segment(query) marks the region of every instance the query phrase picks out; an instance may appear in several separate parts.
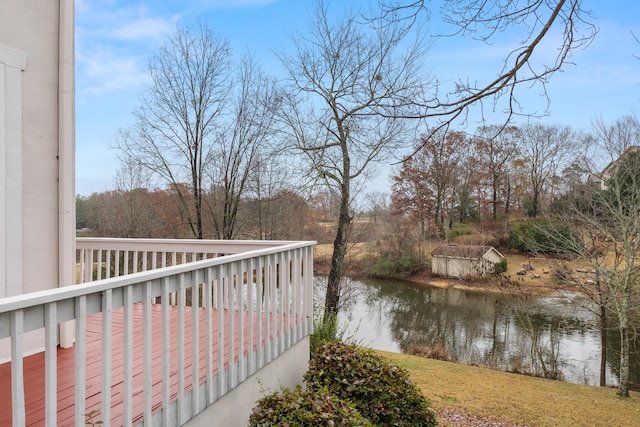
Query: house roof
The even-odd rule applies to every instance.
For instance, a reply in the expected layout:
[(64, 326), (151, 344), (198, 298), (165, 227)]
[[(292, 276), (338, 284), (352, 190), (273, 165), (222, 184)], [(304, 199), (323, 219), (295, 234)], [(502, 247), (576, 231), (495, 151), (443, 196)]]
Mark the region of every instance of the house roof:
[(501, 253), (491, 246), (473, 245), (443, 244), (436, 247), (431, 253), (431, 257), (453, 257), (473, 259), (478, 259), (483, 257), (487, 252), (494, 251), (501, 257), (503, 257)]

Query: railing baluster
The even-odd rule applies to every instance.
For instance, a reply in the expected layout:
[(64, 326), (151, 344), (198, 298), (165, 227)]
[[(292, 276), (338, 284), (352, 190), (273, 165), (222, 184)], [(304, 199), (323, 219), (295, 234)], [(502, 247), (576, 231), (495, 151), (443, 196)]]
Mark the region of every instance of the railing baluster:
[(199, 358), (200, 354), (199, 337), (199, 284), (201, 283), (200, 276), (201, 270), (196, 270), (191, 273), (191, 297), (191, 307), (192, 321), (191, 340), (192, 344), (191, 348), (192, 356), (192, 403), (191, 414), (194, 415), (198, 413), (199, 405)]
[(170, 305), (169, 296), (169, 288), (171, 278), (165, 276), (162, 280), (162, 295), (161, 299), (162, 309), (162, 395), (163, 417), (163, 425), (168, 427), (171, 417), (170, 411), (171, 385), (171, 362), (170, 358), (171, 342), (171, 335), (169, 309)]
[(86, 412), (85, 408), (86, 392), (86, 295), (76, 296), (75, 303), (76, 331), (75, 353), (74, 351), (75, 359), (75, 423), (76, 427), (81, 427), (85, 425), (85, 421), (84, 417)]
[(152, 410), (153, 403), (152, 402), (152, 354), (153, 350), (152, 331), (152, 304), (151, 297), (152, 281), (146, 281), (143, 286), (143, 297), (142, 301), (143, 317), (143, 394), (144, 409), (143, 412), (145, 424), (151, 424)]
[(265, 312), (266, 316), (265, 320), (266, 342), (266, 357), (265, 364), (270, 362), (273, 356), (272, 351), (272, 345), (274, 329), (272, 325), (274, 317), (273, 308), (273, 280), (274, 274), (273, 255), (268, 255), (266, 258), (265, 273)]
[(178, 424), (181, 425), (184, 419), (184, 410), (185, 372), (185, 353), (184, 349), (185, 345), (185, 314), (186, 294), (185, 290), (186, 284), (186, 276), (184, 273), (179, 275), (180, 286), (177, 292), (177, 326), (178, 330), (177, 343), (178, 347), (177, 358), (177, 364), (178, 368), (177, 377), (177, 383), (178, 387), (177, 394), (177, 398)]
[(280, 355), (289, 347), (289, 335), (291, 316), (289, 308), (289, 272), (290, 268), (289, 260), (290, 260), (288, 252), (281, 252), (280, 255), (280, 303), (281, 311), (280, 316), (282, 320), (282, 338), (280, 342)]
[(80, 249), (78, 255), (79, 261), (76, 272), (75, 277), (75, 283), (77, 284), (82, 283), (86, 280), (84, 280), (85, 274), (84, 272), (86, 268), (86, 250), (82, 249)]
[(16, 310), (11, 312), (11, 353), (12, 363), (11, 368), (12, 372), (11, 379), (12, 389), (12, 425), (15, 427), (23, 427), (26, 423), (23, 364), (23, 351), (24, 317), (23, 310)]
[(265, 346), (263, 329), (264, 323), (264, 318), (263, 320), (264, 313), (263, 309), (264, 305), (263, 297), (263, 288), (264, 284), (263, 279), (264, 258), (261, 256), (257, 258), (256, 273), (256, 295), (257, 309), (256, 313), (257, 323), (257, 369), (264, 367), (264, 350)]
[(132, 272), (133, 273), (137, 273), (138, 271), (138, 260), (139, 252), (138, 250), (134, 250), (133, 253)]
[(255, 283), (254, 268), (254, 259), (252, 258), (247, 261), (248, 266), (247, 269), (247, 310), (248, 334), (247, 332), (248, 340), (248, 369), (247, 376), (252, 375), (255, 371), (255, 352), (254, 348), (255, 344), (254, 329), (254, 323), (256, 319), (256, 309), (254, 299), (254, 287)]
[(205, 359), (206, 367), (207, 401), (207, 406), (214, 402), (213, 386), (214, 388), (213, 373), (213, 313), (212, 302), (213, 292), (212, 287), (213, 273), (213, 269), (210, 267), (205, 270), (205, 280), (203, 290), (203, 303), (205, 310), (205, 318), (206, 338), (205, 342), (206, 348), (206, 361)]
[(121, 251), (117, 250), (115, 251), (114, 252), (114, 272), (113, 276), (116, 277), (120, 276), (120, 257)]
[[(123, 424), (125, 426), (132, 426), (132, 410), (133, 388), (132, 382), (133, 380), (133, 290), (131, 285), (124, 287), (124, 304), (123, 335), (124, 345), (123, 354), (124, 358), (123, 363)], [(126, 271), (126, 260), (127, 256), (125, 251), (125, 261), (124, 265)]]
[(224, 370), (225, 356), (224, 345), (225, 331), (224, 310), (225, 306), (224, 295), (225, 282), (229, 280), (225, 275), (226, 269), (221, 266), (217, 266), (217, 283), (216, 292), (218, 305), (217, 310), (217, 325), (218, 331), (217, 335), (218, 351), (218, 369), (217, 373), (218, 379), (218, 391), (216, 395), (216, 399), (226, 392), (226, 388)]
[(239, 367), (238, 376), (238, 383), (244, 381), (246, 373), (245, 362), (246, 362), (244, 349), (245, 345), (244, 343), (245, 339), (245, 318), (244, 297), (246, 290), (244, 283), (244, 277), (246, 269), (246, 264), (245, 260), (235, 264), (240, 267), (239, 271), (237, 273), (237, 287), (236, 291), (237, 303), (238, 327), (237, 340), (238, 338), (238, 363)]
[(299, 340), (300, 312), (300, 292), (299, 283), (300, 285), (299, 251), (296, 250), (291, 252), (292, 256), (292, 280), (289, 282), (292, 287), (292, 294), (293, 294), (291, 302), (292, 312), (292, 322), (291, 326), (292, 334), (292, 339), (294, 343)]
[(112, 276), (111, 273), (111, 260), (112, 252), (111, 250), (107, 250), (106, 253), (106, 269), (105, 276), (106, 278), (110, 278)]
[(235, 264), (228, 264), (228, 273), (227, 273), (229, 282), (228, 299), (228, 328), (229, 346), (228, 350), (229, 358), (228, 366), (229, 376), (229, 388), (232, 389), (237, 385), (236, 378), (237, 380), (236, 373), (237, 372), (235, 360), (235, 337), (236, 333), (235, 328), (235, 307), (234, 307), (236, 283)]
[(84, 282), (88, 282), (93, 280), (93, 274), (94, 254), (94, 250), (90, 250), (88, 251), (87, 270), (87, 274)]
[(112, 359), (111, 355), (112, 351), (112, 290), (110, 289), (103, 292), (102, 299), (102, 367), (101, 378), (102, 382), (101, 393), (101, 409), (100, 414), (104, 422), (110, 423), (111, 418), (111, 393)]
[(291, 313), (290, 290), (291, 259), (290, 252), (283, 252), (281, 255), (281, 267), (281, 278), (282, 276), (281, 285), (282, 300), (283, 314), (283, 337), (281, 351), (282, 353), (291, 346)]
[(53, 302), (45, 305), (45, 398), (45, 423), (46, 427), (54, 427), (58, 425), (57, 420), (57, 331), (58, 327), (57, 318), (57, 303)]
[(129, 252), (128, 250), (124, 250), (123, 253), (123, 275), (125, 275), (129, 274)]
[(102, 255), (103, 251), (101, 250), (97, 250), (96, 253), (97, 257), (96, 262), (96, 280), (101, 280), (102, 278), (102, 270), (101, 266), (102, 260)]
[(304, 283), (305, 289), (305, 313), (307, 317), (306, 320), (306, 327), (304, 333), (309, 334), (313, 333), (313, 262), (313, 247), (307, 247), (305, 250), (306, 254), (304, 267), (305, 271)]

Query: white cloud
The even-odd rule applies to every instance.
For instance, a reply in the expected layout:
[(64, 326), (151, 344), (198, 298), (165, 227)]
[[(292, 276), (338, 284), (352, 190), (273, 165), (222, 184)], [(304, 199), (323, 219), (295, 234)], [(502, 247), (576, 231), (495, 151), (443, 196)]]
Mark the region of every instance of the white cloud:
[(212, 9), (216, 8), (221, 9), (228, 9), (244, 7), (258, 7), (265, 6), (271, 4), (276, 3), (281, 0), (197, 0), (192, 2), (203, 8)]
[(163, 42), (168, 35), (174, 32), (180, 15), (176, 13), (166, 13), (147, 7), (139, 2), (134, 5), (108, 0), (104, 2), (77, 2), (76, 19), (76, 90), (79, 103), (92, 102), (91, 98), (103, 96), (113, 92), (140, 91), (148, 80), (147, 69), (148, 61), (156, 47)]
[(139, 91), (148, 81), (148, 75), (146, 71), (148, 56), (143, 54), (118, 50), (111, 47), (98, 45), (90, 49), (79, 49), (76, 53), (76, 66), (77, 70), (76, 91), (79, 103), (88, 102), (89, 98), (100, 96), (113, 92)]
[(129, 22), (124, 23), (111, 32), (110, 36), (116, 39), (123, 40), (144, 40), (164, 38), (167, 35), (175, 31), (178, 16), (170, 16), (168, 17), (141, 17)]

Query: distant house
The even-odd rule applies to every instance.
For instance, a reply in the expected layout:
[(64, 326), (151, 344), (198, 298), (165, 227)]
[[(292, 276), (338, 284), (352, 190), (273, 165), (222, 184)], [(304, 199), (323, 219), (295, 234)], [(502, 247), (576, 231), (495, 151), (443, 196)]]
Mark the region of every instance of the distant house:
[(618, 170), (620, 165), (624, 159), (632, 153), (640, 150), (640, 146), (631, 146), (617, 159), (608, 164), (603, 170), (603, 171), (597, 174), (591, 173), (587, 178), (587, 183), (596, 189), (603, 190), (607, 188), (606, 181), (612, 177)]
[(496, 263), (500, 262), (504, 257), (499, 251), (490, 246), (463, 245), (451, 244), (444, 244), (435, 248), (431, 253), (432, 259), (432, 272), (441, 276), (453, 278), (460, 278), (478, 276), (484, 276), (494, 271)]

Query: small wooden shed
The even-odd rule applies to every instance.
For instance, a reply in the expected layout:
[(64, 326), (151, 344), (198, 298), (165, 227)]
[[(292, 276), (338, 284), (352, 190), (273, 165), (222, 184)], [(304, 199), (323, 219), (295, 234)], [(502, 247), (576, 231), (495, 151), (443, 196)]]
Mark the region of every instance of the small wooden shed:
[(493, 247), (489, 246), (446, 244), (437, 246), (431, 253), (432, 261), (432, 272), (444, 277), (457, 278), (484, 276), (495, 271), (495, 264), (501, 261), (504, 257), (500, 252)]

